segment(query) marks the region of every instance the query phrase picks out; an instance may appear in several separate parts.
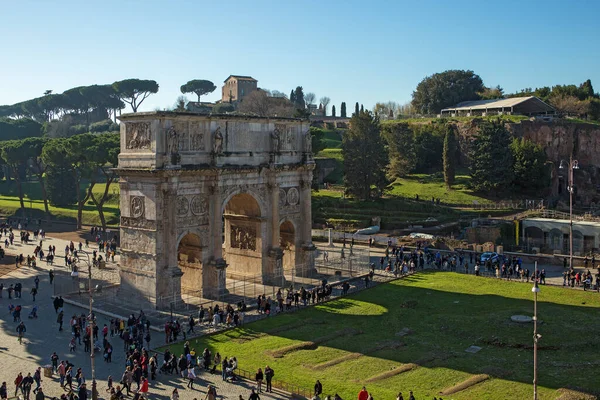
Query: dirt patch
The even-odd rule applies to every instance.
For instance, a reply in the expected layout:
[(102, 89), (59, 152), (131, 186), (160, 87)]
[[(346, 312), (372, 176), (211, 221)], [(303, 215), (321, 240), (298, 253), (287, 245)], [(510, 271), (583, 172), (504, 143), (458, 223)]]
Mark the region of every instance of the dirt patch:
[(344, 336), (354, 336), (363, 332), (350, 328), (347, 329), (341, 330), (325, 336), (318, 338), (313, 341), (307, 341), (287, 346), (274, 350), (265, 352), (269, 355), (275, 358), (281, 358), (288, 354), (298, 351), (303, 350), (314, 350), (320, 345), (331, 340)]
[(320, 371), (347, 361), (358, 359), (364, 355), (360, 353), (351, 353), (322, 363), (311, 365), (307, 365), (307, 368)]
[[(482, 343), (483, 343), (497, 347), (504, 348), (530, 349), (534, 349), (532, 344), (515, 343), (508, 343), (501, 341), (498, 337), (494, 337), (491, 339), (482, 339)], [(537, 348), (539, 350), (559, 350), (560, 348), (556, 346), (550, 346), (538, 345)]]
[(510, 376), (511, 375), (511, 371), (503, 369), (498, 367), (493, 366), (489, 366), (482, 369), (482, 372), (493, 377), (500, 378), (506, 378)]
[(281, 327), (269, 330), (265, 333), (272, 335), (292, 330), (304, 327), (308, 325), (321, 325), (327, 323), (324, 321), (305, 320), (282, 326)]
[(371, 383), (383, 380), (412, 370), (418, 368), (418, 365), (411, 363), (407, 364), (404, 364), (400, 366), (392, 368), (391, 370), (378, 374), (369, 378), (364, 381), (366, 383)]
[(237, 338), (231, 339), (234, 343), (237, 343), (242, 344), (262, 337), (267, 336), (267, 333), (258, 332), (256, 333), (248, 333), (241, 336)]
[(406, 308), (413, 309), (417, 307), (418, 303), (417, 301), (413, 300), (408, 300), (408, 301), (401, 303), (400, 306), (402, 308)]
[(471, 387), (487, 380), (491, 377), (486, 374), (480, 374), (471, 377), (464, 381), (460, 383), (449, 388), (445, 389), (438, 394), (442, 395), (446, 395), (445, 396), (454, 394), (467, 389)]
[(598, 400), (597, 396), (571, 389), (560, 388), (557, 392), (561, 395), (555, 399), (557, 400)]

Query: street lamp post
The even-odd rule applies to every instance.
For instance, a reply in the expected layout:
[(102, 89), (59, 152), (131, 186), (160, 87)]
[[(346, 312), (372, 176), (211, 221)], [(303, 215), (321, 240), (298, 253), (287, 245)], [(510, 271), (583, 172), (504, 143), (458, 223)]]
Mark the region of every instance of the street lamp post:
[[(573, 266), (573, 220), (572, 216), (573, 212), (573, 203), (574, 183), (573, 185), (574, 178), (573, 171), (580, 168), (577, 160), (573, 160), (572, 156), (570, 156), (568, 167), (568, 189), (570, 197), (570, 213), (569, 236), (570, 244), (569, 261), (569, 265), (572, 270)], [(559, 167), (561, 169), (567, 168), (567, 163), (563, 160), (562, 160)]]
[(93, 316), (93, 298), (92, 269), (92, 265), (89, 258), (89, 253), (82, 250), (77, 253), (79, 259), (79, 254), (83, 254), (87, 256), (87, 260), (83, 260), (87, 263), (88, 269), (88, 275), (89, 297), (89, 315), (90, 337), (91, 347), (90, 356), (92, 383), (95, 384), (95, 350), (93, 340), (93, 334), (95, 322)]
[(540, 290), (537, 280), (537, 261), (535, 262), (534, 279), (534, 285), (531, 290), (534, 294), (534, 317), (533, 315), (534, 331), (533, 338), (534, 342), (533, 346), (534, 366), (534, 376), (533, 380), (534, 396), (534, 400), (538, 400), (537, 391), (537, 346), (539, 338), (542, 336), (537, 334), (537, 296)]

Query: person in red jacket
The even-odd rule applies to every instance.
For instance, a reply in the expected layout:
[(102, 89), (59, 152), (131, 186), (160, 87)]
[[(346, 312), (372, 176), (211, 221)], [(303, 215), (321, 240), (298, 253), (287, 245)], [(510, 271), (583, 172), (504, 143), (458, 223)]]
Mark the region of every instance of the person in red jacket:
[(148, 395), (149, 387), (148, 380), (144, 377), (142, 377), (142, 381), (140, 387), (140, 392), (142, 397), (146, 399), (148, 399)]
[(363, 386), (361, 391), (359, 392), (358, 396), (358, 400), (367, 400), (369, 396), (369, 394), (366, 389), (367, 388)]

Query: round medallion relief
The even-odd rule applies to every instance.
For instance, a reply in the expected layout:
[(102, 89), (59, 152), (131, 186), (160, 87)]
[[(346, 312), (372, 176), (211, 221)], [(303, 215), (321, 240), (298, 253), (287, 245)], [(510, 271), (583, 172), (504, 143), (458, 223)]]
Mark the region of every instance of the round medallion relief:
[(287, 196), (287, 200), (290, 205), (294, 205), (298, 204), (299, 198), (299, 193), (297, 188), (293, 187), (288, 190)]
[(194, 215), (205, 215), (208, 211), (208, 202), (206, 198), (201, 196), (194, 196), (191, 201), (191, 210)]
[(186, 215), (188, 214), (189, 208), (189, 203), (188, 199), (184, 196), (178, 196), (177, 199), (177, 214), (181, 216)]
[(131, 198), (131, 216), (135, 218), (138, 218), (142, 216), (144, 212), (144, 201), (143, 197), (140, 197), (136, 196)]
[(281, 188), (279, 190), (279, 205), (280, 207), (284, 207), (286, 204), (286, 197), (287, 195), (285, 190)]

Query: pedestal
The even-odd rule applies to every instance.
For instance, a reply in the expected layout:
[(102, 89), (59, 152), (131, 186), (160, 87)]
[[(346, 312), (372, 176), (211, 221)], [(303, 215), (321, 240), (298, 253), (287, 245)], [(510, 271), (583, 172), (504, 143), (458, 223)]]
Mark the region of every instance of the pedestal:
[(332, 232), (332, 228), (329, 228), (328, 231), (328, 246), (331, 247), (335, 247), (334, 242), (333, 244)]
[(282, 287), (286, 287), (286, 282), (284, 273), (283, 268), (283, 253), (282, 249), (278, 248), (273, 248), (268, 251), (268, 269), (265, 271), (263, 271), (263, 283), (267, 285), (277, 286)]
[(212, 260), (203, 266), (203, 274), (202, 293), (204, 298), (218, 299), (226, 294), (226, 271), (227, 265), (226, 261), (221, 258), (221, 259)]

